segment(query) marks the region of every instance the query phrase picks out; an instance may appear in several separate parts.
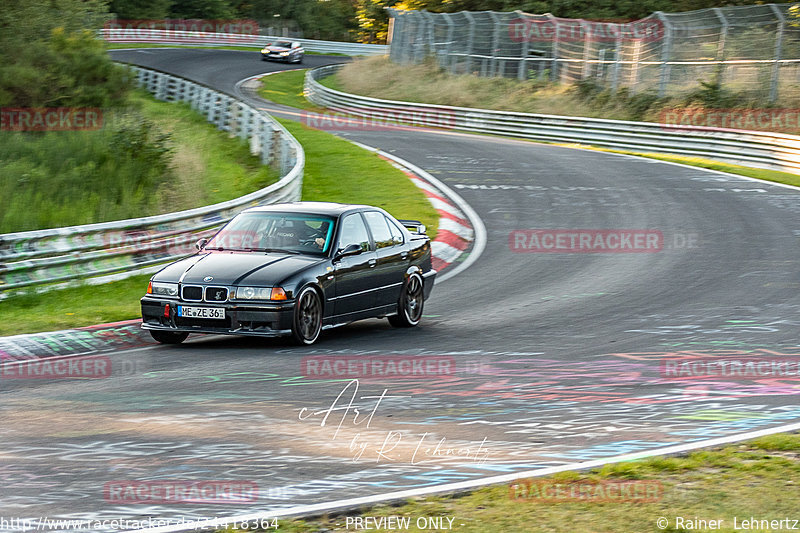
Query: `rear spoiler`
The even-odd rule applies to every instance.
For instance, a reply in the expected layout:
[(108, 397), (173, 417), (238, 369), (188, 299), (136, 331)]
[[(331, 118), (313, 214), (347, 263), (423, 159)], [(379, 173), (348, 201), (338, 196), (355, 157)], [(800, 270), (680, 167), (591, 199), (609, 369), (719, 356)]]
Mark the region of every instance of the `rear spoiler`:
[(402, 219), (398, 221), (407, 229), (413, 234), (420, 235), (426, 235), (426, 227), (421, 221), (415, 220), (410, 220)]

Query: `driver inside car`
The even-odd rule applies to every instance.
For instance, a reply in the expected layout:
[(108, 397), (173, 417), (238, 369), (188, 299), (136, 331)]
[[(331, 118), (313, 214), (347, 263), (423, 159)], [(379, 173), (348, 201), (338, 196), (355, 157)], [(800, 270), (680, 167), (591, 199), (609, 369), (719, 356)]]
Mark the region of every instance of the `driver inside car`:
[(311, 226), (307, 221), (300, 225), (299, 232), (299, 236), (300, 244), (315, 246), (321, 250), (324, 248), (326, 240), (325, 236), (328, 234), (329, 222), (325, 221), (321, 222), (318, 228)]

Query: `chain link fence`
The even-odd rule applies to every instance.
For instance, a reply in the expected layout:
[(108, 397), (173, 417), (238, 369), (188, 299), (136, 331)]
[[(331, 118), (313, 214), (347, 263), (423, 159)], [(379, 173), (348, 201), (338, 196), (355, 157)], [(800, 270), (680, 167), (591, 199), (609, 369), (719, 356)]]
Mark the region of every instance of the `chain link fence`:
[(766, 4), (706, 9), (680, 13), (656, 13), (637, 21), (602, 22), (514, 12), (478, 12), (436, 13), (390, 9), (392, 20), (390, 58), (397, 63), (419, 63), (433, 57), (441, 67), (454, 74), (475, 74), (487, 77), (511, 77), (569, 83), (590, 79), (613, 91), (623, 87), (634, 93), (648, 91), (664, 96), (681, 94), (698, 88), (700, 80), (771, 101), (800, 94), (800, 19), (791, 4)]

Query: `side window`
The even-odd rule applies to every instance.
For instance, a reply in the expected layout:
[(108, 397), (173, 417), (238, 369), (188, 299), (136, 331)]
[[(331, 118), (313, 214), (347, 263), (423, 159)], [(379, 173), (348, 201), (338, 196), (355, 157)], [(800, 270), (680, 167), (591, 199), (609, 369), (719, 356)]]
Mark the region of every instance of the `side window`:
[(392, 239), (394, 244), (404, 244), (404, 237), (402, 232), (397, 226), (391, 219), (387, 218), (386, 220), (388, 224), (391, 233)]
[(339, 247), (343, 248), (351, 244), (360, 244), (363, 251), (369, 251), (370, 245), (368, 233), (360, 214), (355, 213), (347, 215), (343, 218)]
[(385, 216), (381, 213), (376, 211), (367, 211), (364, 214), (373, 236), (377, 248), (382, 248), (395, 245)]

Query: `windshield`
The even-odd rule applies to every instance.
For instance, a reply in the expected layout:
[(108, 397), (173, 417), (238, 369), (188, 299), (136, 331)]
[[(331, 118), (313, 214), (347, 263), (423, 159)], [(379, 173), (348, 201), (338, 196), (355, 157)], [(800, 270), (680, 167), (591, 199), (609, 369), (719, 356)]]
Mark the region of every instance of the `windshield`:
[(285, 41), (280, 41), (275, 43), (271, 46), (286, 48), (291, 48), (291, 42)]
[(253, 212), (238, 215), (212, 238), (206, 245), (206, 249), (235, 251), (262, 252), (276, 252), (321, 255), (327, 254), (331, 244), (334, 226), (334, 219), (328, 216), (295, 213), (287, 214), (283, 213)]

